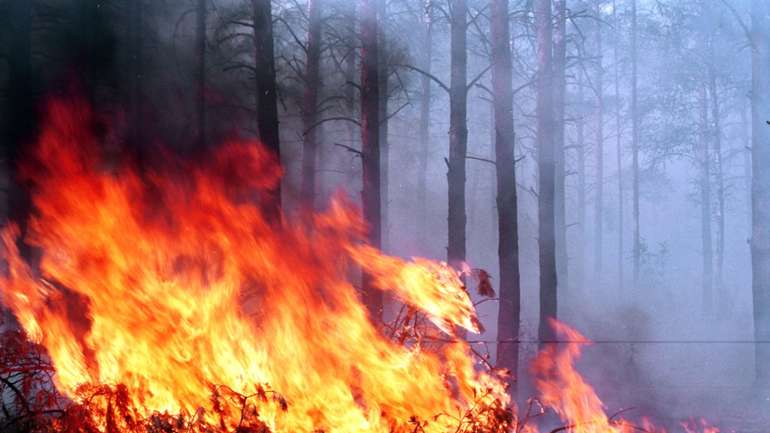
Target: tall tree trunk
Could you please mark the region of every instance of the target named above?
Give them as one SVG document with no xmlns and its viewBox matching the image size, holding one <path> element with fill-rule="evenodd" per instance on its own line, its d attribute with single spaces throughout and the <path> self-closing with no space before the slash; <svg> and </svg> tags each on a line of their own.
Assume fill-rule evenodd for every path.
<svg viewBox="0 0 770 433">
<path fill-rule="evenodd" d="M 711 215 L 710 156 L 709 147 L 708 99 L 705 86 L 701 84 L 699 101 L 700 107 L 700 126 L 701 130 L 698 160 L 700 164 L 701 226 L 702 250 L 702 289 L 703 311 L 709 314 L 712 310 L 713 300 L 712 286 L 713 282 L 713 261 Z"/>
<path fill-rule="evenodd" d="M 141 112 L 143 89 L 142 77 L 143 71 L 143 0 L 131 0 L 129 7 L 129 56 L 130 84 L 128 98 L 130 122 L 130 126 L 128 139 L 131 145 L 143 155 L 142 148 L 144 144 L 141 125 L 142 125 Z"/>
<path fill-rule="evenodd" d="M 752 200 L 752 232 L 751 245 L 753 305 L 755 340 L 761 342 L 755 345 L 757 379 L 764 384 L 770 383 L 770 344 L 760 343 L 770 340 L 770 127 L 766 124 L 767 116 L 770 111 L 770 80 L 768 30 L 765 23 L 769 8 L 764 0 L 752 0 L 751 27 L 752 65 Z"/>
<path fill-rule="evenodd" d="M 616 159 L 618 178 L 618 248 L 617 257 L 618 279 L 618 289 L 623 292 L 624 284 L 624 202 L 622 153 L 622 131 L 620 83 L 619 62 L 620 62 L 619 49 L 619 44 L 617 39 L 613 45 L 614 79 L 616 133 Z M 617 12 L 616 0 L 613 0 L 613 21 L 615 25 L 615 32 L 619 37 L 620 22 Z"/>
<path fill-rule="evenodd" d="M 32 247 L 22 240 L 27 230 L 27 219 L 32 207 L 29 191 L 29 185 L 18 176 L 18 161 L 23 152 L 23 146 L 31 140 L 34 134 L 36 118 L 35 112 L 36 100 L 33 87 L 31 39 L 32 33 L 32 3 L 28 0 L 11 0 L 7 6 L 8 20 L 9 26 L 2 31 L 7 31 L 8 42 L 7 65 L 8 80 L 6 84 L 5 115 L 5 136 L 2 141 L 4 165 L 8 178 L 7 209 L 6 219 L 19 227 L 21 235 L 17 243 L 22 256 L 29 260 L 32 256 Z M 10 312 L 2 308 L 4 291 L 0 290 L 0 326 L 6 325 L 15 327 L 15 322 Z"/>
<path fill-rule="evenodd" d="M 466 260 L 466 211 L 465 207 L 466 161 L 468 132 L 467 127 L 467 60 L 466 41 L 467 37 L 466 8 L 466 0 L 451 0 L 450 6 L 451 20 L 451 36 L 450 40 L 451 60 L 449 150 L 447 179 L 448 183 L 448 238 L 447 259 L 451 265 L 458 266 Z"/>
<path fill-rule="evenodd" d="M 195 95 L 196 141 L 195 145 L 198 150 L 206 149 L 206 108 L 205 93 L 206 71 L 206 42 L 207 0 L 197 0 L 196 13 L 196 21 L 195 44 L 196 53 L 195 76 L 196 93 Z"/>
<path fill-rule="evenodd" d="M 751 122 L 751 104 L 749 100 L 746 106 L 741 108 L 741 130 L 740 137 L 744 147 L 743 156 L 744 184 L 745 201 L 746 205 L 747 239 L 751 239 L 752 229 L 752 160 L 751 156 L 752 152 L 752 140 L 750 132 L 752 127 Z"/>
<path fill-rule="evenodd" d="M 417 196 L 421 223 L 418 228 L 419 232 L 418 236 L 421 247 L 425 248 L 429 226 L 428 221 L 427 193 L 428 175 L 428 158 L 430 150 L 430 123 L 431 101 L 431 79 L 426 75 L 422 73 L 421 80 L 420 119 L 419 133 L 420 147 L 418 164 L 419 174 Z M 424 34 L 422 50 L 421 69 L 431 74 L 433 36 L 432 4 L 432 0 L 425 0 L 425 8 L 423 16 Z"/>
<path fill-rule="evenodd" d="M 537 99 L 536 103 L 537 119 L 538 177 L 539 262 L 540 298 L 539 338 L 541 342 L 554 340 L 554 333 L 547 320 L 557 316 L 557 280 L 555 250 L 555 216 L 554 207 L 555 185 L 555 146 L 553 133 L 555 129 L 553 99 L 552 36 L 551 0 L 534 0 L 534 13 L 536 32 L 537 56 Z"/>
<path fill-rule="evenodd" d="M 566 178 L 565 139 L 565 126 L 564 121 L 565 113 L 566 71 L 566 0 L 555 0 L 554 4 L 556 13 L 553 40 L 553 62 L 554 84 L 553 99 L 555 118 L 554 143 L 555 149 L 555 219 L 556 241 L 556 255 L 557 275 L 560 288 L 566 288 L 568 284 L 568 262 L 565 183 Z"/>
<path fill-rule="evenodd" d="M 378 249 L 381 245 L 381 166 L 379 121 L 380 117 L 380 86 L 379 72 L 377 0 L 361 0 L 360 7 L 362 47 L 361 52 L 361 126 L 363 183 L 362 198 L 363 216 L 368 225 L 368 242 Z M 363 280 L 364 299 L 372 317 L 377 318 L 382 316 L 383 302 L 382 294 L 373 286 L 370 276 L 365 274 Z"/>
<path fill-rule="evenodd" d="M 345 58 L 344 70 L 345 80 L 344 92 L 346 111 L 351 118 L 360 117 L 360 114 L 356 113 L 356 87 L 357 49 L 351 46 L 349 51 Z M 356 26 L 356 5 L 352 5 L 349 20 L 349 27 L 347 30 L 349 41 L 356 41 L 358 37 Z M 346 122 L 347 126 L 348 141 L 348 145 L 355 147 L 361 136 L 361 132 L 356 125 L 350 122 Z M 347 183 L 352 189 L 355 184 L 357 179 L 356 169 L 358 160 L 351 157 L 347 172 Z"/>
<path fill-rule="evenodd" d="M 318 95 L 321 87 L 320 70 L 321 35 L 321 16 L 322 0 L 308 0 L 307 11 L 309 23 L 306 48 L 306 67 L 304 80 L 305 86 L 303 98 L 303 106 L 302 115 L 304 135 L 303 142 L 302 176 L 301 193 L 303 203 L 311 208 L 315 206 L 317 170 L 317 159 L 318 137 L 316 126 L 318 119 Z"/>
<path fill-rule="evenodd" d="M 631 62 L 632 66 L 631 83 L 631 92 L 632 146 L 633 206 L 633 277 L 634 287 L 638 288 L 639 282 L 641 255 L 640 218 L 639 173 L 639 128 L 638 95 L 637 83 L 638 79 L 638 50 L 637 46 L 638 42 L 637 15 L 637 0 L 631 0 L 632 9 L 631 12 Z"/>
<path fill-rule="evenodd" d="M 498 321 L 497 366 L 508 369 L 517 378 L 519 349 L 518 345 L 520 321 L 520 283 L 518 237 L 517 198 L 514 151 L 515 140 L 513 116 L 512 67 L 509 20 L 509 7 L 508 0 L 492 0 L 491 17 L 492 49 L 492 81 L 494 97 L 495 158 L 496 164 L 498 228 L 498 252 L 500 281 Z"/>
<path fill-rule="evenodd" d="M 76 2 L 77 11 L 76 26 L 81 30 L 77 33 L 76 46 L 72 61 L 72 67 L 77 67 L 79 72 L 79 83 L 83 88 L 84 95 L 91 104 L 95 103 L 96 90 L 100 81 L 105 79 L 99 71 L 106 60 L 98 52 L 100 43 L 105 35 L 100 31 L 104 30 L 101 20 L 101 12 L 100 3 L 93 1 Z"/>
<path fill-rule="evenodd" d="M 717 305 L 724 306 L 723 300 L 726 301 L 723 284 L 724 251 L 725 247 L 725 193 L 723 163 L 722 146 L 721 133 L 721 114 L 717 83 L 716 71 L 714 66 L 715 56 L 712 50 L 712 60 L 709 67 L 709 80 L 712 121 L 711 125 L 713 129 L 714 155 L 716 162 L 715 172 L 716 176 L 716 189 L 718 211 L 717 218 L 716 272 L 715 277 L 715 285 Z M 713 41 L 710 48 L 713 50 Z"/>
<path fill-rule="evenodd" d="M 603 49 L 602 26 L 601 21 L 597 21 L 596 36 L 597 59 L 596 76 L 597 113 L 596 140 L 596 192 L 594 212 L 594 281 L 597 286 L 601 284 L 603 253 L 603 215 L 604 193 L 604 87 Z"/>
<path fill-rule="evenodd" d="M 32 52 L 31 48 L 32 6 L 30 0 L 13 0 L 8 5 L 9 18 L 8 39 L 9 37 L 8 74 L 6 108 L 7 139 L 2 143 L 5 147 L 4 157 L 11 177 L 11 184 L 8 199 L 8 219 L 19 226 L 23 235 L 26 231 L 27 218 L 31 208 L 28 186 L 17 175 L 17 166 L 25 145 L 32 139 L 35 132 L 36 115 L 35 111 L 36 103 L 32 79 Z M 29 250 L 25 244 L 20 246 L 25 257 L 29 258 Z"/>
<path fill-rule="evenodd" d="M 577 205 L 578 211 L 578 236 L 577 245 L 578 251 L 576 255 L 577 265 L 576 285 L 581 290 L 585 288 L 585 282 L 586 266 L 585 262 L 586 252 L 586 224 L 587 220 L 586 213 L 586 155 L 585 132 L 585 118 L 582 112 L 576 121 L 576 143 L 577 151 L 578 201 Z M 585 106 L 584 85 L 585 87 L 583 73 L 578 70 L 577 97 L 581 109 Z"/>
<path fill-rule="evenodd" d="M 379 101 L 379 143 L 381 154 L 381 222 L 382 226 L 381 239 L 381 248 L 386 251 L 389 247 L 389 194 L 390 188 L 389 177 L 390 151 L 388 138 L 389 130 L 388 108 L 389 102 L 389 90 L 388 49 L 384 23 L 387 15 L 387 0 L 378 0 L 377 4 L 379 17 L 378 34 L 378 59 L 380 96 Z"/>
<path fill-rule="evenodd" d="M 252 0 L 255 50 L 255 72 L 257 100 L 257 128 L 261 142 L 275 155 L 276 160 L 280 163 L 280 147 L 275 64 L 274 59 L 274 46 L 272 24 L 272 9 L 270 0 Z M 281 189 L 279 183 L 273 190 L 268 192 L 263 200 L 263 205 L 270 218 L 278 219 L 281 207 Z"/>
</svg>

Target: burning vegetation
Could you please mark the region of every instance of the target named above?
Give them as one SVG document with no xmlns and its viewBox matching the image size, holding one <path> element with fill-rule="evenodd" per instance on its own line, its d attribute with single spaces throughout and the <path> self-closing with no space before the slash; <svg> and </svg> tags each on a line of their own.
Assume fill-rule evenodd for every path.
<svg viewBox="0 0 770 433">
<path fill-rule="evenodd" d="M 258 206 L 260 193 L 272 189 L 282 174 L 278 164 L 258 143 L 239 141 L 224 144 L 198 165 L 179 161 L 163 169 L 139 171 L 128 161 L 109 162 L 93 129 L 96 117 L 83 102 L 52 101 L 35 152 L 23 171 L 33 186 L 34 212 L 23 239 L 40 253 L 38 258 L 23 257 L 17 246 L 21 230 L 13 225 L 3 229 L 3 258 L 8 267 L 0 283 L 6 293 L 5 301 L 25 331 L 5 333 L 0 367 L 1 431 L 86 432 L 309 432 L 435 433 L 538 432 L 534 419 L 547 411 L 557 414 L 566 429 L 580 433 L 653 431 L 605 414 L 603 404 L 573 366 L 581 347 L 575 344 L 548 345 L 532 366 L 540 396 L 518 411 L 506 390 L 507 374 L 476 357 L 468 343 L 454 333 L 460 328 L 477 333 L 480 325 L 459 273 L 445 264 L 424 259 L 405 260 L 385 255 L 365 243 L 365 227 L 356 209 L 338 198 L 324 212 L 273 221 Z M 368 274 L 375 285 L 405 307 L 390 326 L 380 326 L 369 315 L 351 278 L 359 270 Z M 555 321 L 552 326 L 564 340 L 586 340 L 579 333 Z M 481 279 L 486 292 L 492 289 L 487 278 Z"/>
</svg>

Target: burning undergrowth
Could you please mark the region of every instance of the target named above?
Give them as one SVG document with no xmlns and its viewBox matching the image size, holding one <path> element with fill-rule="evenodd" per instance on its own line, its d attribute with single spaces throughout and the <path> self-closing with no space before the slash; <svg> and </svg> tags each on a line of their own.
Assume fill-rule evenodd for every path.
<svg viewBox="0 0 770 433">
<path fill-rule="evenodd" d="M 459 341 L 425 348 L 413 336 L 399 342 L 385 336 L 370 319 L 349 276 L 355 266 L 370 274 L 376 285 L 447 333 L 458 327 L 476 332 L 479 325 L 471 302 L 457 273 L 444 264 L 422 259 L 408 261 L 384 255 L 363 242 L 365 227 L 354 208 L 341 201 L 332 202 L 327 212 L 304 216 L 301 221 L 269 221 L 253 199 L 279 182 L 282 170 L 265 149 L 253 142 L 226 142 L 202 162 L 166 171 L 140 172 L 127 162 L 107 163 L 92 127 L 96 117 L 83 103 L 52 101 L 33 158 L 23 171 L 32 183 L 34 211 L 25 240 L 42 253 L 38 267 L 31 268 L 17 250 L 18 228 L 6 227 L 2 234 L 7 274 L 0 282 L 7 293 L 6 302 L 32 340 L 43 346 L 50 357 L 56 389 L 93 417 L 80 417 L 85 425 L 114 426 L 113 431 L 143 431 L 166 419 L 158 414 L 178 414 L 179 429 L 302 431 L 426 431 L 506 429 L 508 398 L 496 372 L 478 370 L 466 344 Z"/>
<path fill-rule="evenodd" d="M 281 170 L 270 154 L 255 142 L 224 143 L 201 163 L 141 172 L 128 162 L 107 163 L 93 130 L 94 114 L 82 102 L 52 101 L 34 155 L 22 172 L 31 181 L 34 211 L 24 240 L 41 252 L 39 264 L 31 267 L 17 248 L 19 229 L 11 225 L 1 232 L 7 271 L 0 280 L 6 303 L 25 331 L 6 333 L 0 373 L 2 431 L 142 433 L 159 432 L 370 432 L 453 433 L 537 432 L 531 420 L 542 412 L 539 403 L 517 412 L 506 390 L 507 375 L 476 358 L 468 344 L 453 334 L 456 329 L 478 332 L 480 325 L 459 273 L 443 263 L 422 259 L 405 260 L 384 255 L 364 242 L 365 227 L 354 207 L 336 199 L 325 212 L 294 218 L 268 219 L 255 203 L 280 180 Z M 566 345 L 545 349 L 533 366 L 542 403 L 577 433 L 628 433 L 640 428 L 605 414 L 601 401 L 573 367 L 580 346 Z M 391 326 L 376 326 L 349 277 L 357 268 L 369 274 L 376 285 L 405 306 Z M 565 325 L 553 323 L 564 339 L 584 339 Z"/>
</svg>

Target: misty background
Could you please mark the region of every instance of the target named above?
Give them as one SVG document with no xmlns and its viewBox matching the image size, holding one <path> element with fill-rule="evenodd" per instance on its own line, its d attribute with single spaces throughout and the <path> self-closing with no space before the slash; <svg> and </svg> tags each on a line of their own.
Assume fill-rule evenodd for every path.
<svg viewBox="0 0 770 433">
<path fill-rule="evenodd" d="M 554 130 L 563 128 L 563 138 L 549 141 L 556 151 L 554 242 L 558 288 L 556 316 L 594 340 L 580 366 L 612 411 L 635 406 L 641 414 L 674 418 L 700 414 L 731 425 L 756 409 L 770 407 L 770 389 L 755 381 L 762 337 L 755 335 L 755 307 L 764 312 L 770 305 L 757 305 L 753 289 L 752 248 L 752 213 L 752 193 L 770 186 L 752 184 L 752 164 L 768 165 L 755 159 L 759 128 L 770 129 L 768 104 L 755 93 L 770 76 L 770 3 L 762 0 L 509 0 L 508 13 L 513 127 L 520 278 L 519 393 L 528 393 L 527 364 L 537 350 L 541 312 L 540 180 L 539 99 L 545 90 L 556 92 Z M 0 3 L 0 95 L 5 171 L 3 209 L 9 220 L 21 220 L 31 211 L 24 184 L 13 175 L 38 130 L 41 106 L 49 96 L 83 93 L 99 113 L 118 122 L 117 132 L 103 136 L 107 149 L 128 149 L 143 165 L 162 160 L 165 149 L 192 156 L 236 136 L 263 137 L 264 72 L 273 68 L 281 161 L 285 171 L 281 192 L 283 210 L 291 216 L 310 205 L 322 209 L 334 194 L 343 193 L 360 203 L 362 187 L 362 74 L 365 36 L 362 11 L 375 9 L 378 81 L 381 247 L 390 254 L 448 259 L 448 176 L 453 87 L 450 82 L 453 60 L 452 34 L 459 26 L 466 37 L 467 149 L 464 158 L 465 263 L 488 272 L 498 293 L 500 276 L 493 68 L 493 3 L 488 0 L 110 0 L 5 0 Z M 500 302 L 492 299 L 478 304 L 486 333 L 469 337 L 496 360 Z M 563 25 L 562 54 L 555 47 L 552 61 L 563 73 L 543 85 L 542 43 L 559 45 L 559 25 Z M 257 41 L 273 40 L 273 67 L 267 66 Z M 539 39 L 544 21 L 556 33 L 549 42 Z M 538 6 L 551 11 L 546 20 L 537 20 Z M 258 18 L 268 12 L 270 26 Z"/>
</svg>

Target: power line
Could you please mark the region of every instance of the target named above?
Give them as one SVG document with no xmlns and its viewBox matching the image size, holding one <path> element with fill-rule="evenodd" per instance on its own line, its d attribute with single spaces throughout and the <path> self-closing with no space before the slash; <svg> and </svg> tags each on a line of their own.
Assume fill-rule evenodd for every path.
<svg viewBox="0 0 770 433">
<path fill-rule="evenodd" d="M 466 340 L 467 343 L 474 344 L 517 343 L 522 344 L 570 344 L 593 345 L 606 344 L 645 344 L 649 345 L 658 344 L 748 344 L 770 344 L 770 340 L 541 340 Z"/>
</svg>

